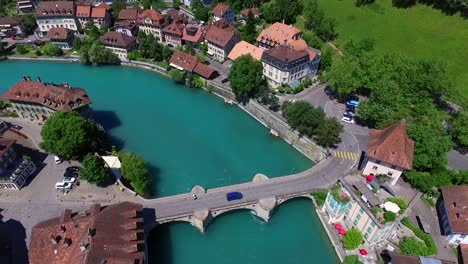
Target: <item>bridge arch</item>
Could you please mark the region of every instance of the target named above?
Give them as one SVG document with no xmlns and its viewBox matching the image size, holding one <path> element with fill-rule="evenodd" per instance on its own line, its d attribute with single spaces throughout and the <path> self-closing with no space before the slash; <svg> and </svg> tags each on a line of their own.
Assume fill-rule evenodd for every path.
<svg viewBox="0 0 468 264">
<path fill-rule="evenodd" d="M 309 200 L 313 201 L 313 199 L 312 195 L 311 195 L 307 193 L 307 194 L 298 195 L 296 196 L 282 197 L 277 199 L 277 206 L 278 206 L 286 202 L 290 201 L 294 199 L 311 199 Z"/>
</svg>

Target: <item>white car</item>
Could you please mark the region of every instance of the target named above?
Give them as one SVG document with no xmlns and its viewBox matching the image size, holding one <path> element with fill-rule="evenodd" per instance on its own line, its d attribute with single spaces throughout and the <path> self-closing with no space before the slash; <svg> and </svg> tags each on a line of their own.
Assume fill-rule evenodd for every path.
<svg viewBox="0 0 468 264">
<path fill-rule="evenodd" d="M 70 190 L 72 186 L 72 183 L 68 182 L 58 182 L 55 184 L 55 188 L 59 190 Z"/>
<path fill-rule="evenodd" d="M 54 160 L 56 164 L 61 164 L 63 161 L 63 159 L 58 156 L 54 156 Z"/>
<path fill-rule="evenodd" d="M 76 178 L 72 177 L 65 177 L 63 181 L 65 183 L 71 183 L 71 184 L 75 182 Z"/>
<path fill-rule="evenodd" d="M 343 122 L 353 124 L 355 123 L 354 119 L 354 115 L 353 117 L 352 113 L 346 112 L 343 116 L 341 120 Z"/>
</svg>

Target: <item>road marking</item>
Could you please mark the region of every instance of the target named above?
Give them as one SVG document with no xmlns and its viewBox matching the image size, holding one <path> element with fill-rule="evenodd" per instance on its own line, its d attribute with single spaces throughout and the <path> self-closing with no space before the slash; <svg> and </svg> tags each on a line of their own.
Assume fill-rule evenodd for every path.
<svg viewBox="0 0 468 264">
<path fill-rule="evenodd" d="M 359 160 L 359 154 L 355 153 L 356 152 L 340 151 L 334 151 L 332 156 L 343 159 L 355 160 L 355 161 Z"/>
</svg>

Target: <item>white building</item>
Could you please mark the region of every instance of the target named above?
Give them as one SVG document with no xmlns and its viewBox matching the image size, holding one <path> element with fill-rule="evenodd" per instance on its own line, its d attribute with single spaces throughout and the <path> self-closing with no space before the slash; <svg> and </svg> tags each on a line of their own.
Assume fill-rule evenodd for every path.
<svg viewBox="0 0 468 264">
<path fill-rule="evenodd" d="M 76 9 L 76 15 L 82 29 L 83 28 L 85 27 L 87 23 L 91 23 L 100 29 L 102 25 L 107 25 L 107 26 L 111 24 L 111 17 L 109 11 L 104 7 L 94 7 L 86 5 L 79 5 Z"/>
<path fill-rule="evenodd" d="M 208 45 L 208 50 L 207 54 L 212 57 L 216 60 L 220 62 L 224 62 L 233 48 L 240 40 L 239 36 L 235 32 L 228 28 L 221 28 L 212 25 L 208 30 L 205 36 L 205 39 Z"/>
<path fill-rule="evenodd" d="M 467 244 L 468 242 L 468 186 L 465 185 L 461 186 L 446 186 L 441 188 L 442 192 L 442 202 L 437 206 L 440 214 L 440 219 L 443 229 L 443 235 L 445 235 L 447 243 L 452 245 Z"/>
<path fill-rule="evenodd" d="M 391 185 L 395 185 L 404 170 L 412 168 L 414 146 L 414 142 L 408 137 L 406 129 L 406 121 L 403 120 L 382 130 L 372 129 L 369 133 L 369 142 L 366 149 L 364 159 L 361 165 L 361 170 L 364 175 L 379 175 L 384 176 L 389 181 Z"/>
<path fill-rule="evenodd" d="M 129 52 L 137 48 L 137 42 L 135 37 L 132 37 L 122 33 L 109 31 L 100 38 L 101 43 L 108 49 L 110 49 L 113 53 L 117 55 L 121 61 L 128 61 L 128 52 Z"/>
<path fill-rule="evenodd" d="M 38 6 L 36 10 L 35 15 L 36 20 L 39 29 L 38 34 L 39 37 L 44 37 L 47 33 L 49 29 L 56 27 L 67 28 L 76 32 L 79 28 L 79 23 L 76 18 L 75 13 L 75 3 L 72 1 L 41 1 Z"/>
<path fill-rule="evenodd" d="M 139 31 L 144 33 L 153 35 L 158 42 L 163 42 L 162 29 L 168 25 L 168 21 L 160 12 L 156 10 L 148 9 L 139 14 L 137 18 L 137 24 L 139 28 Z"/>
</svg>

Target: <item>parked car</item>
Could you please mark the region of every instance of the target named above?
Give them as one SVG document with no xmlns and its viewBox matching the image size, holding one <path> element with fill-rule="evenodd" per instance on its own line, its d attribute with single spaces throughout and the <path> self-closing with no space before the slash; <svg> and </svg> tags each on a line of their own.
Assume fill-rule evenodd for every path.
<svg viewBox="0 0 468 264">
<path fill-rule="evenodd" d="M 63 181 L 63 182 L 68 183 L 74 184 L 73 183 L 75 182 L 76 178 L 72 177 L 65 177 Z"/>
<path fill-rule="evenodd" d="M 229 79 L 227 78 L 223 78 L 225 79 L 221 80 L 221 83 L 225 83 L 229 81 Z"/>
<path fill-rule="evenodd" d="M 349 112 L 345 112 L 342 117 L 341 121 L 347 123 L 354 124 L 355 120 L 354 122 L 354 116 L 353 114 Z"/>
<path fill-rule="evenodd" d="M 238 192 L 229 192 L 231 193 L 227 193 L 226 196 L 227 200 L 229 201 L 242 199 L 243 197 L 242 193 Z"/>
<path fill-rule="evenodd" d="M 80 167 L 74 166 L 70 166 L 72 167 L 67 167 L 65 172 L 64 177 L 73 177 L 78 178 L 80 174 Z"/>
<path fill-rule="evenodd" d="M 55 184 L 55 188 L 59 190 L 70 190 L 72 188 L 72 184 L 68 182 L 58 182 Z"/>
<path fill-rule="evenodd" d="M 355 113 L 356 109 L 356 106 L 352 105 L 350 105 L 346 104 L 346 112 L 348 112 Z"/>
<path fill-rule="evenodd" d="M 195 200 L 197 199 L 197 195 L 195 194 L 192 195 L 194 201 Z"/>
<path fill-rule="evenodd" d="M 60 157 L 56 155 L 55 154 L 54 159 L 55 163 L 57 164 L 61 164 L 63 161 L 64 160 Z"/>
</svg>

